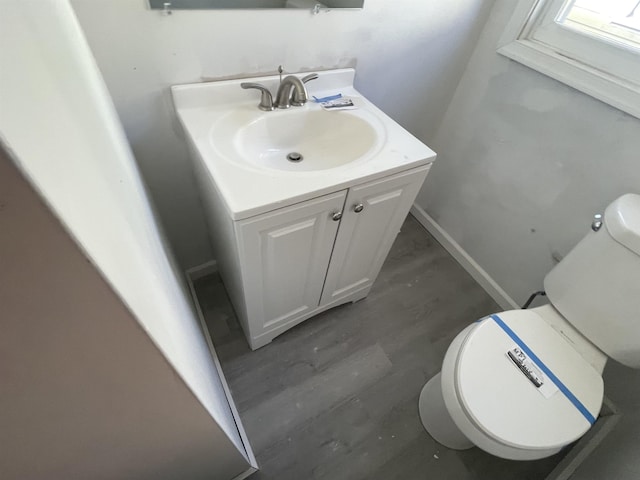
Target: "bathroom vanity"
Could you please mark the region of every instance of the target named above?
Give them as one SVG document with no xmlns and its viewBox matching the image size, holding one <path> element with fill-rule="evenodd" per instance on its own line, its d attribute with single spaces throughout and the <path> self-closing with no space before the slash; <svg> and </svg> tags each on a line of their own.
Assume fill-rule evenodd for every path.
<svg viewBox="0 0 640 480">
<path fill-rule="evenodd" d="M 241 79 L 172 87 L 172 92 L 178 116 L 185 130 L 204 206 L 219 271 L 251 348 L 258 349 L 289 328 L 326 309 L 366 297 L 428 172 L 436 154 L 374 106 L 353 88 L 354 69 L 318 72 L 318 79 L 308 85 L 309 94 L 320 97 L 338 93 L 351 98 L 356 109 L 326 112 L 318 103 L 308 102 L 303 106 L 266 112 L 258 109 L 259 92 L 240 89 Z M 275 91 L 279 80 L 277 76 L 250 79 Z"/>
</svg>

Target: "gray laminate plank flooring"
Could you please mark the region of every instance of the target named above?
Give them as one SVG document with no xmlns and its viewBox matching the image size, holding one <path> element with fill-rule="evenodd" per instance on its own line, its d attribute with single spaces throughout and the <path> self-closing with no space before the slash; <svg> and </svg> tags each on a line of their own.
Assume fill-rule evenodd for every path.
<svg viewBox="0 0 640 480">
<path fill-rule="evenodd" d="M 218 274 L 197 280 L 195 287 L 210 333 L 244 425 L 261 469 L 251 479 L 300 480 L 312 479 L 341 480 L 371 479 L 542 480 L 554 468 L 563 454 L 535 462 L 514 462 L 496 458 L 476 448 L 461 452 L 447 449 L 436 443 L 424 430 L 420 422 L 417 405 L 421 387 L 438 370 L 450 341 L 467 324 L 500 308 L 423 228 L 409 215 L 369 296 L 364 300 L 332 309 L 302 323 L 257 351 L 250 352 Z"/>
</svg>

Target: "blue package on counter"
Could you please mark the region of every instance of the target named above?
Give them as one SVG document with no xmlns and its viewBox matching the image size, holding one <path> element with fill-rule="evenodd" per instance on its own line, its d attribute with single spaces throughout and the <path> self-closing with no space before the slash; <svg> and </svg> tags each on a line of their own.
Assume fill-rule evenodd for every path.
<svg viewBox="0 0 640 480">
<path fill-rule="evenodd" d="M 317 103 L 321 103 L 342 98 L 342 94 L 339 93 L 339 94 L 328 96 L 320 98 L 313 96 L 314 101 Z"/>
</svg>

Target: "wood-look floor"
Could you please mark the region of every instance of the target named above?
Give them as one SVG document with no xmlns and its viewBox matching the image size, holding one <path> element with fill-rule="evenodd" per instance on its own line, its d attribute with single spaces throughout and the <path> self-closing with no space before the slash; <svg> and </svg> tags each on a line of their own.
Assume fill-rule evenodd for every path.
<svg viewBox="0 0 640 480">
<path fill-rule="evenodd" d="M 366 299 L 324 312 L 276 338 L 271 344 L 253 352 L 248 347 L 219 277 L 214 275 L 197 280 L 196 289 L 217 353 L 261 469 L 250 478 L 286 480 L 325 479 L 329 480 L 368 479 L 543 480 L 560 460 L 562 454 L 535 462 L 516 462 L 498 459 L 476 448 L 465 451 L 453 451 L 439 445 L 423 430 L 418 413 L 418 397 L 424 383 L 438 371 L 450 341 L 467 324 L 500 308 L 423 228 L 409 215 L 370 294 Z"/>
</svg>

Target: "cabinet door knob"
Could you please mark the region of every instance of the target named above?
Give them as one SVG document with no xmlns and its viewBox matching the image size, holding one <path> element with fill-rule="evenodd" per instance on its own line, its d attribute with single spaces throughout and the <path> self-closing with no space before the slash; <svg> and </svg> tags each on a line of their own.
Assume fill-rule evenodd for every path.
<svg viewBox="0 0 640 480">
<path fill-rule="evenodd" d="M 341 211 L 337 211 L 337 212 L 332 213 L 331 217 L 333 221 L 339 221 L 342 217 L 342 213 Z"/>
<path fill-rule="evenodd" d="M 361 203 L 357 203 L 359 204 L 354 205 L 353 210 L 357 213 L 361 212 L 364 208 L 364 205 Z"/>
<path fill-rule="evenodd" d="M 592 230 L 596 232 L 599 231 L 603 224 L 602 218 L 602 214 L 596 214 L 595 216 L 594 214 L 594 219 L 592 224 L 591 226 Z"/>
</svg>

